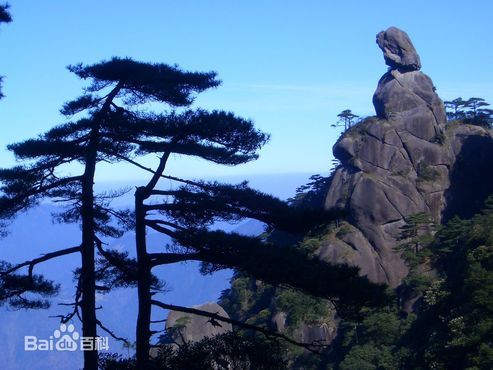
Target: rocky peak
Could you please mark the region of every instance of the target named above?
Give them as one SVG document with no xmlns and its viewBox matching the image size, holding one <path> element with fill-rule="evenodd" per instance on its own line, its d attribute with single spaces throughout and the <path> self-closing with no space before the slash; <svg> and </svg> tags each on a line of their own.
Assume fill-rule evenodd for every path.
<svg viewBox="0 0 493 370">
<path fill-rule="evenodd" d="M 407 33 L 395 27 L 391 27 L 377 34 L 376 41 L 383 53 L 386 64 L 393 69 L 399 69 L 408 71 L 417 70 L 421 68 L 420 58 L 415 49 Z"/>
<path fill-rule="evenodd" d="M 445 127 L 446 117 L 443 103 L 435 91 L 432 80 L 420 71 L 420 58 L 406 33 L 396 28 L 392 27 L 376 36 L 390 70 L 379 80 L 373 99 L 376 115 L 366 119 L 345 132 L 334 146 L 333 153 L 341 162 L 333 177 L 325 202 L 326 208 L 341 208 L 346 210 L 349 216 L 343 232 L 336 232 L 327 239 L 327 243 L 319 251 L 321 257 L 329 261 L 353 264 L 359 266 L 362 274 L 377 282 L 384 282 L 395 288 L 409 272 L 397 249 L 402 228 L 409 216 L 419 213 L 426 213 L 439 223 L 455 199 L 454 190 L 461 187 L 450 182 L 458 173 L 464 173 L 455 164 L 460 162 L 462 166 L 478 158 L 488 158 L 493 149 L 493 143 L 489 132 L 483 128 L 463 124 L 456 127 Z M 464 148 L 479 138 L 482 144 L 474 158 L 464 158 Z M 491 164 L 485 159 L 483 164 L 475 164 L 485 170 Z"/>
<path fill-rule="evenodd" d="M 420 59 L 411 41 L 406 33 L 394 27 L 390 27 L 387 31 L 380 32 L 377 36 L 377 43 L 383 52 L 385 61 L 390 67 L 389 71 L 383 75 L 378 84 L 377 89 L 373 97 L 373 103 L 378 117 L 388 119 L 400 114 L 407 112 L 406 116 L 425 116 L 430 113 L 434 116 L 429 120 L 429 124 L 444 125 L 446 120 L 445 110 L 442 101 L 435 92 L 435 88 L 431 79 L 419 70 L 421 68 Z"/>
</svg>

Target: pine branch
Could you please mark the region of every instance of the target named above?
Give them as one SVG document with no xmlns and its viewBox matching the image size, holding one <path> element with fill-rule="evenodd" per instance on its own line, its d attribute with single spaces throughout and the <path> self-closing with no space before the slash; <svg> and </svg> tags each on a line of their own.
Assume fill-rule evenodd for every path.
<svg viewBox="0 0 493 370">
<path fill-rule="evenodd" d="M 102 242 L 99 238 L 95 237 L 96 243 L 96 247 L 99 252 L 107 261 L 118 269 L 124 274 L 127 276 L 132 277 L 132 272 L 128 270 L 127 266 L 123 263 L 120 261 L 116 259 L 102 247 Z"/>
<path fill-rule="evenodd" d="M 154 267 L 160 265 L 170 264 L 187 261 L 193 260 L 198 261 L 203 261 L 200 253 L 149 253 L 148 256 L 149 257 L 151 266 Z"/>
<path fill-rule="evenodd" d="M 327 348 L 327 345 L 321 344 L 316 341 L 309 343 L 299 342 L 283 334 L 272 331 L 268 329 L 236 320 L 222 316 L 218 314 L 205 311 L 193 308 L 168 304 L 156 300 L 152 300 L 151 303 L 156 306 L 164 309 L 182 312 L 196 315 L 210 318 L 211 320 L 215 320 L 227 323 L 249 330 L 258 332 L 269 338 L 274 337 L 285 341 L 296 346 L 304 348 L 313 353 L 320 354 L 322 349 Z"/>
<path fill-rule="evenodd" d="M 150 223 L 146 222 L 146 226 L 147 226 L 159 232 L 169 236 L 173 238 L 176 238 L 177 233 L 156 223 Z"/>
<path fill-rule="evenodd" d="M 177 230 L 185 231 L 187 229 L 175 223 L 163 220 L 153 219 L 146 219 L 145 222 L 147 226 L 156 225 L 163 225 L 171 227 Z"/>
<path fill-rule="evenodd" d="M 161 174 L 160 177 L 166 179 L 174 181 L 201 188 L 207 189 L 211 187 L 207 185 L 199 182 L 194 181 L 173 176 Z M 121 155 L 117 153 L 110 153 L 115 157 L 127 162 L 143 170 L 156 175 L 156 171 L 137 162 L 125 156 Z M 155 190 L 150 193 L 155 194 Z"/>
<path fill-rule="evenodd" d="M 2 272 L 0 275 L 2 277 L 12 273 L 24 267 L 28 266 L 29 276 L 32 277 L 33 271 L 34 266 L 38 264 L 52 259 L 58 257 L 70 254 L 81 251 L 81 246 L 76 246 L 78 247 L 73 247 L 65 249 L 59 250 L 58 251 L 45 254 L 40 257 L 21 263 L 7 270 Z"/>
<path fill-rule="evenodd" d="M 126 345 L 130 345 L 130 342 L 125 338 L 117 336 L 115 333 L 108 328 L 103 325 L 100 320 L 96 320 L 97 325 L 104 331 L 107 333 L 113 338 L 118 341 L 124 342 Z"/>
</svg>

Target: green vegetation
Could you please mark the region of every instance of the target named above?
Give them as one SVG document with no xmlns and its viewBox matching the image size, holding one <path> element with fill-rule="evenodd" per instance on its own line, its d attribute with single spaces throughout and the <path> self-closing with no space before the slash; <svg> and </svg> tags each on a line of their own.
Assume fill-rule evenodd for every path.
<svg viewBox="0 0 493 370">
<path fill-rule="evenodd" d="M 419 162 L 417 168 L 418 181 L 424 182 L 437 180 L 436 179 L 439 177 L 439 173 L 434 169 L 424 162 Z"/>
<path fill-rule="evenodd" d="M 346 322 L 341 325 L 339 337 L 335 345 L 337 349 L 333 357 L 335 357 L 331 365 L 342 370 L 357 369 L 367 369 L 371 370 L 384 369 L 399 369 L 407 353 L 405 349 L 399 348 L 398 344 L 400 339 L 412 323 L 414 317 L 410 315 L 404 319 L 400 317 L 396 308 L 390 308 L 374 311 L 369 311 L 367 316 L 361 323 L 350 322 Z"/>
<path fill-rule="evenodd" d="M 493 365 L 493 234 L 491 226 L 493 222 L 493 198 L 489 198 L 483 211 L 469 220 L 453 219 L 446 226 L 439 230 L 431 247 L 436 267 L 440 274 L 441 279 L 427 292 L 426 301 L 414 328 L 414 334 L 421 330 L 421 342 L 411 341 L 412 347 L 417 355 L 414 364 L 433 363 L 436 369 L 491 369 Z"/>
<path fill-rule="evenodd" d="M 409 267 L 409 273 L 400 286 L 400 296 L 405 300 L 415 299 L 421 296 L 428 286 L 433 278 L 431 263 L 432 254 L 429 246 L 433 243 L 433 237 L 436 227 L 430 216 L 424 213 L 419 213 L 409 217 L 406 221 L 405 225 L 401 227 L 401 233 L 400 238 L 402 242 L 397 249 L 401 251 L 401 255 Z"/>
<path fill-rule="evenodd" d="M 330 180 L 318 175 L 289 202 L 252 189 L 245 182 L 235 185 L 176 178 L 165 174 L 169 158 L 174 154 L 186 155 L 225 165 L 237 165 L 256 159 L 260 148 L 267 142 L 269 136 L 255 129 L 252 122 L 223 111 L 189 109 L 197 93 L 220 85 L 214 72 L 185 72 L 174 66 L 138 62 L 131 59 L 114 58 L 95 64 L 70 66 L 69 70 L 90 83 L 83 95 L 65 104 L 62 110 L 68 121 L 33 139 L 7 146 L 20 162 L 16 167 L 0 170 L 0 219 L 9 221 L 21 212 L 48 200 L 63 205 L 63 211 L 55 216 L 57 221 L 81 224 L 81 245 L 47 253 L 40 257 L 14 265 L 0 261 L 0 304 L 30 308 L 45 308 L 59 289 L 55 283 L 33 273 L 34 266 L 70 254 L 80 253 L 82 262 L 75 272 L 76 292 L 72 311 L 60 317 L 63 323 L 80 316 L 84 337 L 96 337 L 98 328 L 107 330 L 97 317 L 96 292 L 107 292 L 114 288 L 138 286 L 138 315 L 136 327 L 136 368 L 148 370 L 151 339 L 152 305 L 166 309 L 167 304 L 152 297 L 164 287 L 152 273 L 153 267 L 192 260 L 202 262 L 201 272 L 207 274 L 226 268 L 235 268 L 276 292 L 271 297 L 273 312 L 286 312 L 291 335 L 301 322 L 311 322 L 329 315 L 329 306 L 322 299 L 337 301 L 339 316 L 357 317 L 361 306 L 380 306 L 386 299 L 384 287 L 370 282 L 356 267 L 330 264 L 312 255 L 319 245 L 311 230 L 321 228 L 340 217 L 341 211 L 325 211 L 321 205 Z M 111 206 L 111 200 L 125 193 L 121 191 L 98 194 L 95 190 L 95 172 L 101 162 L 116 164 L 123 161 L 153 174 L 147 185 L 135 188 L 135 209 L 122 210 Z M 251 237 L 212 228 L 218 222 L 236 222 L 252 218 L 267 225 L 269 237 Z M 136 258 L 107 247 L 104 239 L 122 236 L 125 231 L 135 231 Z M 172 238 L 172 245 L 167 245 L 158 253 L 148 252 L 146 234 L 148 228 Z M 270 310 L 256 310 L 256 322 L 263 327 L 246 327 L 265 334 Z M 84 351 L 84 369 L 95 369 L 98 361 L 97 350 Z M 156 168 L 148 168 L 139 163 L 143 155 L 155 154 L 160 158 Z M 65 174 L 64 167 L 72 163 L 81 163 L 81 172 L 74 176 Z M 287 342 L 303 347 L 309 347 L 312 343 L 283 337 Z M 162 190 L 157 186 L 162 177 L 176 183 Z M 142 108 L 151 102 L 155 112 Z M 186 307 L 174 306 L 174 310 L 188 312 Z M 305 243 L 298 243 L 306 235 Z M 166 109 L 185 108 L 179 111 Z"/>
<path fill-rule="evenodd" d="M 309 179 L 310 181 L 305 185 L 300 186 L 296 190 L 295 196 L 287 200 L 293 205 L 305 207 L 316 207 L 320 208 L 325 200 L 325 196 L 327 191 L 330 186 L 332 178 L 331 176 L 325 177 L 318 174 L 314 174 Z M 335 163 L 333 168 L 335 168 L 340 164 Z"/>
<path fill-rule="evenodd" d="M 489 127 L 493 124 L 493 110 L 485 107 L 491 106 L 483 98 L 473 97 L 465 100 L 460 97 L 452 100 L 444 102 L 447 112 L 447 117 L 449 121 L 461 121 L 464 123 L 474 124 Z"/>
<path fill-rule="evenodd" d="M 231 287 L 223 292 L 220 302 L 221 306 L 235 319 L 281 332 L 292 337 L 297 340 L 301 340 L 300 331 L 303 325 L 324 326 L 335 330 L 334 316 L 335 312 L 333 304 L 328 300 L 308 295 L 300 290 L 266 284 L 243 273 L 236 272 L 232 278 Z M 314 361 L 313 367 L 320 362 L 321 358 L 312 354 L 308 356 L 302 348 L 284 343 L 280 343 L 285 354 L 284 358 L 289 362 L 289 369 L 299 362 L 306 366 L 310 361 Z M 300 244 L 300 248 L 313 252 L 320 248 L 323 238 L 312 235 L 306 237 Z M 243 336 L 251 337 L 251 333 L 241 330 Z M 320 235 L 328 235 L 325 229 Z"/>
<path fill-rule="evenodd" d="M 432 143 L 436 143 L 440 145 L 442 145 L 444 144 L 446 139 L 446 135 L 441 131 L 440 131 L 430 140 Z"/>
<path fill-rule="evenodd" d="M 401 243 L 398 248 L 408 264 L 410 271 L 408 276 L 393 294 L 394 299 L 382 308 L 363 308 L 359 320 L 344 319 L 339 322 L 336 337 L 328 350 L 319 355 L 311 355 L 286 345 L 288 368 L 331 369 L 347 370 L 352 369 L 404 369 L 463 369 L 476 370 L 493 368 L 493 231 L 493 196 L 487 200 L 483 211 L 467 221 L 455 217 L 443 226 L 437 226 L 428 215 L 421 213 L 410 216 L 401 228 Z M 275 328 L 276 314 L 283 313 L 285 325 L 282 330 L 293 333 L 303 324 L 335 325 L 333 307 L 330 302 L 307 297 L 298 291 L 273 287 L 237 273 L 233 279 L 231 288 L 223 293 L 221 304 L 231 313 L 242 319 Z M 323 236 L 310 235 L 301 242 L 312 252 L 324 241 Z M 320 235 L 330 235 L 331 231 L 323 230 Z M 340 227 L 334 229 L 332 233 L 342 232 Z M 311 362 L 306 366 L 309 357 Z"/>
<path fill-rule="evenodd" d="M 347 368 L 364 369 L 491 369 L 493 364 L 493 231 L 490 227 L 493 222 L 493 198 L 489 198 L 483 211 L 469 220 L 453 219 L 438 230 L 434 238 L 430 238 L 430 231 L 434 225 L 422 215 L 418 215 L 408 222 L 409 245 L 420 246 L 415 258 L 410 260 L 411 273 L 408 279 L 427 280 L 426 284 L 413 286 L 408 283 L 407 288 L 414 290 L 414 296 L 422 294 L 421 302 L 415 313 L 403 316 L 397 303 L 386 312 L 379 310 L 372 311 L 360 324 L 347 323 L 341 326 L 344 338 L 339 350 L 344 352 L 341 362 L 337 362 L 341 369 Z M 435 277 L 423 276 L 422 267 L 427 264 L 432 264 L 435 270 Z M 355 338 L 350 329 L 352 324 L 359 330 L 356 342 L 347 347 L 348 337 Z M 359 366 L 357 361 L 366 362 L 373 365 Z"/>
<path fill-rule="evenodd" d="M 287 368 L 287 363 L 281 348 L 277 342 L 265 339 L 261 340 L 257 338 L 248 338 L 232 333 L 227 333 L 177 347 L 169 346 L 160 347 L 150 361 L 148 370 L 200 370 L 209 369 L 226 370 L 230 369 L 241 370 L 257 369 L 262 370 L 283 370 Z M 116 354 L 110 354 L 100 356 L 99 368 L 103 370 L 126 370 L 137 369 L 136 361 Z"/>
<path fill-rule="evenodd" d="M 333 127 L 344 127 L 344 131 L 348 130 L 356 123 L 359 116 L 353 113 L 350 109 L 346 109 L 337 115 L 338 119 L 337 123 L 330 125 Z"/>
<path fill-rule="evenodd" d="M 272 328 L 272 320 L 276 313 L 286 313 L 285 327 L 287 332 L 292 333 L 298 328 L 301 323 L 324 323 L 333 314 L 331 305 L 328 300 L 307 295 L 301 291 L 286 287 L 275 287 L 256 280 L 248 275 L 236 272 L 233 278 L 231 287 L 223 292 L 220 304 L 237 319 L 244 319 L 253 324 L 261 324 Z M 301 242 L 300 247 L 309 252 L 315 252 L 323 241 L 322 237 L 308 237 Z"/>
</svg>

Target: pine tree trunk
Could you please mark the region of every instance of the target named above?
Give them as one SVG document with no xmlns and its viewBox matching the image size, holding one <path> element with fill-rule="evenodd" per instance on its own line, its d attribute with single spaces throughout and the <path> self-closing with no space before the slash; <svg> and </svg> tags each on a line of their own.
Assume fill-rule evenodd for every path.
<svg viewBox="0 0 493 370">
<path fill-rule="evenodd" d="M 89 146 L 86 160 L 82 186 L 82 207 L 81 211 L 82 225 L 82 245 L 81 249 L 82 265 L 81 271 L 82 295 L 81 309 L 82 319 L 82 333 L 83 337 L 88 337 L 95 338 L 97 334 L 97 323 L 95 305 L 95 237 L 94 210 L 94 199 L 93 186 L 96 164 L 96 153 L 95 149 L 98 135 L 97 129 L 93 129 L 91 133 L 91 143 Z M 98 366 L 98 355 L 96 350 L 88 350 L 84 352 L 84 370 L 97 370 Z"/>
<path fill-rule="evenodd" d="M 81 212 L 82 226 L 82 240 L 81 253 L 82 261 L 81 266 L 82 298 L 81 306 L 82 326 L 82 336 L 96 339 L 97 333 L 96 300 L 95 301 L 96 290 L 95 267 L 95 248 L 96 228 L 94 216 L 94 179 L 95 175 L 100 136 L 100 122 L 105 119 L 106 114 L 110 109 L 111 103 L 121 89 L 123 85 L 121 81 L 108 95 L 103 106 L 94 119 L 86 154 L 85 163 L 85 169 L 82 182 Z M 96 349 L 84 351 L 84 370 L 98 370 L 98 353 Z"/>
<path fill-rule="evenodd" d="M 167 161 L 172 151 L 168 151 L 161 157 L 159 165 L 149 183 L 144 187 L 137 188 L 135 195 L 136 239 L 136 245 L 138 265 L 138 290 L 139 308 L 136 331 L 136 347 L 137 369 L 142 370 L 147 370 L 149 366 L 149 357 L 151 333 L 150 329 L 152 305 L 151 302 L 152 297 L 151 290 L 151 271 L 152 267 L 149 261 L 149 257 L 147 253 L 146 238 L 146 225 L 145 223 L 146 213 L 143 202 L 151 196 L 151 191 L 154 189 L 165 169 Z M 180 138 L 175 138 L 171 144 L 175 144 Z"/>
<path fill-rule="evenodd" d="M 141 187 L 136 190 L 135 197 L 136 227 L 136 245 L 139 275 L 138 276 L 138 315 L 136 331 L 136 346 L 137 368 L 143 370 L 147 370 L 149 365 L 150 338 L 151 336 L 150 330 L 151 312 L 152 308 L 151 303 L 151 268 L 147 254 L 146 239 L 145 210 L 144 211 L 145 189 Z"/>
</svg>

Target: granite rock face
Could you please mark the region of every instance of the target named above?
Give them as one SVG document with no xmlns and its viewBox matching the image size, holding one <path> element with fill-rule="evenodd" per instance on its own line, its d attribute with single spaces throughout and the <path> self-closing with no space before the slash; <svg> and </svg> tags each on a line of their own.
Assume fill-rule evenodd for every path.
<svg viewBox="0 0 493 370">
<path fill-rule="evenodd" d="M 196 342 L 208 337 L 212 337 L 220 334 L 224 334 L 232 331 L 232 325 L 228 323 L 218 322 L 213 324 L 209 318 L 202 316 L 175 311 L 170 311 L 166 323 L 166 329 L 170 332 L 173 339 L 176 343 L 181 344 L 184 342 Z M 221 316 L 228 318 L 230 317 L 223 308 L 216 303 L 210 302 L 198 306 L 194 306 L 193 308 L 211 313 L 216 313 Z"/>
<path fill-rule="evenodd" d="M 330 238 L 319 251 L 320 256 L 328 261 L 346 263 L 359 266 L 362 274 L 368 276 L 372 281 L 386 283 L 393 287 L 398 286 L 409 270 L 396 249 L 399 243 L 401 228 L 409 216 L 423 212 L 429 214 L 437 223 L 450 216 L 461 184 L 452 183 L 457 170 L 456 164 L 460 162 L 464 168 L 474 161 L 477 167 L 489 172 L 488 166 L 492 165 L 488 157 L 493 150 L 493 143 L 489 131 L 481 127 L 466 125 L 447 128 L 443 103 L 436 93 L 431 79 L 420 71 L 419 57 L 406 33 L 392 27 L 378 34 L 377 41 L 384 53 L 385 60 L 391 68 L 380 80 L 373 98 L 376 116 L 368 118 L 353 127 L 343 134 L 333 148 L 334 156 L 340 160 L 341 164 L 335 173 L 326 197 L 325 208 L 344 208 L 349 215 L 348 224 L 344 226 L 344 232 Z M 483 143 L 472 159 L 465 151 L 465 145 L 479 139 Z M 482 199 L 468 199 L 461 202 L 482 204 Z M 476 192 L 471 192 L 470 198 L 478 197 Z M 491 189 L 487 188 L 482 193 L 487 194 Z"/>
<path fill-rule="evenodd" d="M 446 118 L 443 103 L 436 93 L 431 79 L 426 75 L 419 71 L 402 72 L 396 69 L 393 69 L 383 75 L 379 82 L 373 98 L 373 103 L 378 117 L 389 119 L 394 117 L 395 115 L 407 112 L 405 116 L 410 117 L 414 121 L 416 116 L 420 115 L 422 120 L 428 120 L 428 115 L 433 114 L 431 118 L 435 120 L 437 124 L 445 124 Z M 415 129 L 419 129 L 419 123 L 417 123 Z M 425 124 L 420 126 L 426 126 Z"/>
<path fill-rule="evenodd" d="M 419 70 L 421 67 L 420 59 L 407 33 L 395 27 L 391 27 L 377 34 L 376 41 L 383 53 L 386 64 L 392 68 L 406 70 Z"/>
</svg>

